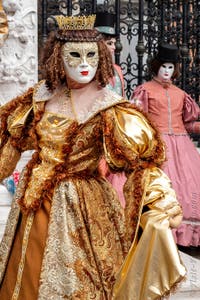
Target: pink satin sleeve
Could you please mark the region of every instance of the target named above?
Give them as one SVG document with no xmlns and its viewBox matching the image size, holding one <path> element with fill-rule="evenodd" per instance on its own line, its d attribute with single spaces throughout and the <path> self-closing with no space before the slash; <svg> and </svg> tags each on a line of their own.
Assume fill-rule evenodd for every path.
<svg viewBox="0 0 200 300">
<path fill-rule="evenodd" d="M 197 120 L 200 115 L 200 108 L 196 102 L 186 93 L 185 92 L 185 96 L 183 110 L 183 119 L 184 123 L 185 123 Z"/>
<path fill-rule="evenodd" d="M 192 121 L 194 122 L 189 122 L 185 123 L 185 127 L 188 133 L 199 134 L 200 134 L 200 121 Z"/>
<path fill-rule="evenodd" d="M 148 92 L 145 90 L 144 85 L 141 85 L 137 87 L 134 91 L 131 98 L 130 102 L 142 109 L 144 112 L 148 112 Z"/>
</svg>

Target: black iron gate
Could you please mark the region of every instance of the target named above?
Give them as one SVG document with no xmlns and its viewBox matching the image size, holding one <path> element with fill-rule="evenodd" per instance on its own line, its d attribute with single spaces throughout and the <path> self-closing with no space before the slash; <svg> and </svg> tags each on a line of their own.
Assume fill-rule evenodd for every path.
<svg viewBox="0 0 200 300">
<path fill-rule="evenodd" d="M 148 61 L 156 50 L 158 43 L 162 40 L 175 43 L 180 47 L 181 57 L 181 76 L 176 84 L 181 87 L 191 95 L 199 104 L 200 100 L 200 0 L 147 0 L 131 1 L 125 0 L 121 1 L 113 0 L 101 0 L 97 1 L 83 0 L 59 0 L 55 1 L 49 0 L 38 0 L 39 20 L 39 37 L 40 35 L 39 45 L 46 37 L 48 32 L 47 25 L 47 20 L 51 15 L 62 14 L 66 15 L 89 14 L 94 13 L 98 10 L 105 10 L 115 13 L 116 19 L 116 32 L 118 36 L 117 42 L 116 59 L 116 63 L 120 64 L 124 75 L 127 99 L 130 97 L 135 86 L 146 80 L 150 79 L 148 71 Z"/>
</svg>

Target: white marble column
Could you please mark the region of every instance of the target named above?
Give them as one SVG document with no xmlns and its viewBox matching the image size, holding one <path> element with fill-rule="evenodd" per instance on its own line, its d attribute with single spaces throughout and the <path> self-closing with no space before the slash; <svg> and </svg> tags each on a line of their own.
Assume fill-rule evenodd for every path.
<svg viewBox="0 0 200 300">
<path fill-rule="evenodd" d="M 7 15 L 9 30 L 8 37 L 0 48 L 0 106 L 6 103 L 11 99 L 21 94 L 31 86 L 38 81 L 38 46 L 37 5 L 37 1 L 27 0 L 2 0 L 3 8 Z M 12 197 L 3 185 L 0 183 L 0 238 L 1 240 L 11 203 Z M 30 153 L 26 152 L 22 157 L 17 167 L 20 171 L 30 157 Z"/>
</svg>

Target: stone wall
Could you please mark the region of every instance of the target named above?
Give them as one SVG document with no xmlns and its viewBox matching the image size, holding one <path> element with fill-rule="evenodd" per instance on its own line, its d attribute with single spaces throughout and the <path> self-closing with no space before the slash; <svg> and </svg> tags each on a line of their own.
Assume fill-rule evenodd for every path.
<svg viewBox="0 0 200 300">
<path fill-rule="evenodd" d="M 6 103 L 11 99 L 22 93 L 35 83 L 38 79 L 38 41 L 37 1 L 27 0 L 2 0 L 4 10 L 7 16 L 8 22 L 8 37 L 0 48 L 0 106 Z M 12 197 L 3 185 L 0 183 L 0 238 L 1 240 L 11 203 Z M 30 157 L 31 153 L 25 152 L 17 166 L 19 172 Z"/>
</svg>

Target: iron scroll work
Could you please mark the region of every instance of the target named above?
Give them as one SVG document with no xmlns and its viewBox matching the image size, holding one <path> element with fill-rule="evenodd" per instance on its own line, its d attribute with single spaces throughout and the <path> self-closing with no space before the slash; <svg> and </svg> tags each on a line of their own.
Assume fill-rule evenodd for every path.
<svg viewBox="0 0 200 300">
<path fill-rule="evenodd" d="M 181 76 L 176 83 L 188 93 L 199 103 L 200 101 L 200 0 L 165 0 L 131 1 L 125 0 L 121 1 L 117 0 L 104 1 L 102 0 L 96 1 L 84 0 L 86 1 L 66 0 L 68 1 L 60 0 L 55 1 L 49 0 L 38 1 L 39 13 L 39 32 L 41 40 L 45 40 L 48 32 L 47 21 L 52 15 L 63 14 L 65 15 L 90 14 L 100 10 L 107 11 L 114 13 L 116 17 L 116 31 L 117 35 L 116 54 L 116 63 L 120 64 L 123 71 L 127 98 L 130 99 L 133 91 L 138 84 L 150 79 L 148 68 L 148 62 L 155 52 L 160 41 L 164 41 L 176 43 L 180 49 Z"/>
</svg>

